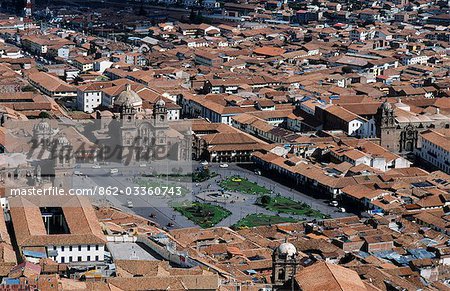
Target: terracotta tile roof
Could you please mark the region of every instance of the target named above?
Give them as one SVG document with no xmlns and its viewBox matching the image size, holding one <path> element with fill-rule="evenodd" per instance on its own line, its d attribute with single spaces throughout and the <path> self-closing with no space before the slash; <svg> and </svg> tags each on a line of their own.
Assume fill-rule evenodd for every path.
<svg viewBox="0 0 450 291">
<path fill-rule="evenodd" d="M 433 144 L 440 147 L 445 150 L 445 151 L 450 152 L 450 129 L 437 129 L 435 130 L 428 130 L 424 132 L 420 133 L 421 137 L 425 140 L 428 141 Z"/>
<path fill-rule="evenodd" d="M 254 53 L 260 55 L 268 56 L 272 57 L 276 56 L 280 56 L 285 53 L 285 50 L 281 48 L 275 47 L 263 46 L 265 47 L 259 47 L 254 49 L 253 52 Z"/>
<path fill-rule="evenodd" d="M 36 204 L 41 203 L 45 200 L 39 202 L 30 197 L 25 198 L 21 197 L 14 197 L 10 199 L 11 211 L 11 216 L 18 245 L 22 247 L 33 246 L 63 245 L 84 244 L 103 244 L 105 240 L 104 236 L 89 200 L 83 197 L 74 196 L 71 200 L 64 197 L 65 201 L 52 197 L 52 203 L 48 199 L 46 204 Z M 70 234 L 60 234 L 48 235 L 43 222 L 41 213 L 38 205 L 58 205 L 58 200 L 61 204 L 66 221 L 69 227 Z"/>
<path fill-rule="evenodd" d="M 368 199 L 373 199 L 381 196 L 386 194 L 386 191 L 378 190 L 374 190 L 364 185 L 350 185 L 346 187 L 344 187 L 341 191 L 345 194 L 357 199 L 367 198 Z"/>
<path fill-rule="evenodd" d="M 347 122 L 349 122 L 356 119 L 363 119 L 363 118 L 352 112 L 340 106 L 331 105 L 324 108 L 324 110 L 337 117 Z"/>
<path fill-rule="evenodd" d="M 337 265 L 323 262 L 319 262 L 302 270 L 295 276 L 295 280 L 302 290 L 306 291 L 329 290 L 356 291 L 363 291 L 367 290 L 366 287 L 356 272 L 350 269 Z"/>
<path fill-rule="evenodd" d="M 112 290 L 156 290 L 154 291 L 163 290 L 175 290 L 179 291 L 184 290 L 188 290 L 180 279 L 175 277 L 147 277 L 125 278 L 121 278 L 117 277 L 108 279 L 107 281 L 111 288 L 118 288 Z M 202 288 L 198 290 L 202 290 Z"/>
<path fill-rule="evenodd" d="M 40 72 L 29 75 L 30 82 L 31 81 L 37 84 L 38 84 L 50 92 L 64 92 L 69 91 L 73 92 L 77 90 L 72 86 L 55 76 L 48 74 L 44 72 Z"/>
</svg>

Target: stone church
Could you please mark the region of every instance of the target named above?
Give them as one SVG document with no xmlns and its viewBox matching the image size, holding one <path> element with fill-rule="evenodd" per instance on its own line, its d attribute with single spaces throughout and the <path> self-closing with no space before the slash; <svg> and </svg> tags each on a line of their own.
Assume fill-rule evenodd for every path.
<svg viewBox="0 0 450 291">
<path fill-rule="evenodd" d="M 181 122 L 168 122 L 167 109 L 163 100 L 157 101 L 152 110 L 143 109 L 143 102 L 137 93 L 131 90 L 131 86 L 127 85 L 126 90 L 121 93 L 114 101 L 114 106 L 111 112 L 99 112 L 100 126 L 95 132 L 95 138 L 100 146 L 106 150 L 100 149 L 100 160 L 108 160 L 126 163 L 152 162 L 151 161 L 168 159 L 174 161 L 190 161 L 192 145 L 191 140 L 192 133 L 188 125 Z"/>
<path fill-rule="evenodd" d="M 414 151 L 418 146 L 418 141 L 419 133 L 431 128 L 449 128 L 450 124 L 450 117 L 442 114 L 436 109 L 435 113 L 420 114 L 412 111 L 409 105 L 402 103 L 400 99 L 394 106 L 386 101 L 379 107 L 375 117 L 376 123 L 377 135 L 380 139 L 380 145 L 393 152 L 400 153 L 406 153 Z"/>
</svg>

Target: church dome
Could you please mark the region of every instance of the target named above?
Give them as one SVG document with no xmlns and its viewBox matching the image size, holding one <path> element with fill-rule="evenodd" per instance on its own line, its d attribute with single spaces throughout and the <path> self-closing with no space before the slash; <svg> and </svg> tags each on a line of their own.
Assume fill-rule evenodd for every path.
<svg viewBox="0 0 450 291">
<path fill-rule="evenodd" d="M 383 107 L 381 108 L 385 111 L 389 111 L 392 110 L 392 107 L 390 103 L 386 101 L 384 101 L 381 106 Z"/>
<path fill-rule="evenodd" d="M 122 92 L 114 102 L 114 105 L 120 107 L 124 106 L 128 106 L 137 107 L 142 106 L 142 100 L 137 93 L 132 90 L 131 91 L 131 87 L 128 83 L 126 86 L 126 90 Z"/>
<path fill-rule="evenodd" d="M 50 125 L 46 122 L 47 121 L 42 120 L 40 122 L 34 125 L 34 129 L 35 131 L 43 133 L 44 132 L 49 132 L 51 129 Z"/>
<path fill-rule="evenodd" d="M 156 106 L 159 107 L 165 107 L 165 103 L 164 100 L 160 99 L 156 102 Z"/>
<path fill-rule="evenodd" d="M 278 254 L 281 255 L 292 256 L 296 254 L 297 252 L 296 248 L 295 247 L 292 243 L 286 242 L 285 242 L 281 244 L 277 249 Z"/>
</svg>

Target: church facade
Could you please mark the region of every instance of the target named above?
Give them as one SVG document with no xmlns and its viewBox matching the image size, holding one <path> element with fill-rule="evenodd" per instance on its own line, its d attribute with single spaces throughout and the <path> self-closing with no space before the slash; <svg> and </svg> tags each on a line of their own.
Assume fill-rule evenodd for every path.
<svg viewBox="0 0 450 291">
<path fill-rule="evenodd" d="M 428 129 L 437 128 L 449 128 L 450 124 L 450 117 L 440 114 L 438 108 L 435 113 L 429 114 L 420 114 L 412 112 L 409 106 L 401 102 L 401 100 L 393 106 L 386 101 L 379 108 L 375 117 L 376 121 L 377 137 L 380 137 L 380 144 L 388 150 L 397 153 L 408 153 L 412 152 L 418 147 L 419 135 L 422 132 Z"/>
<path fill-rule="evenodd" d="M 106 125 L 101 121 L 102 127 L 106 129 L 100 143 L 101 146 L 110 148 L 100 152 L 106 153 L 98 158 L 105 160 L 109 158 L 107 152 L 114 152 L 118 162 L 127 164 L 135 162 L 137 163 L 168 159 L 174 161 L 190 161 L 192 147 L 191 140 L 192 133 L 185 125 L 177 127 L 180 123 L 169 122 L 168 115 L 168 111 L 164 101 L 160 100 L 156 102 L 151 110 L 144 110 L 142 100 L 136 92 L 132 91 L 130 86 L 127 86 L 125 91 L 120 94 L 118 98 L 114 101 L 113 118 L 109 119 Z"/>
</svg>

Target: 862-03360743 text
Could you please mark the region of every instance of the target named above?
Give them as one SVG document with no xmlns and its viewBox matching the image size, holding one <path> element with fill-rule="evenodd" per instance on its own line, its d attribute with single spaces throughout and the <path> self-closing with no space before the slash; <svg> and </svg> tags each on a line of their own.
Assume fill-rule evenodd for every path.
<svg viewBox="0 0 450 291">
<path fill-rule="evenodd" d="M 96 186 L 91 188 L 76 188 L 66 189 L 59 187 L 50 187 L 40 188 L 36 187 L 26 188 L 13 188 L 9 190 L 11 196 L 62 196 L 66 195 L 89 196 L 97 195 L 104 196 L 115 196 L 119 195 L 136 196 L 182 196 L 182 188 L 177 186 L 162 186 L 146 187 L 142 186 L 126 187 L 122 189 L 120 187 L 110 186 L 104 187 L 100 186 Z"/>
</svg>

